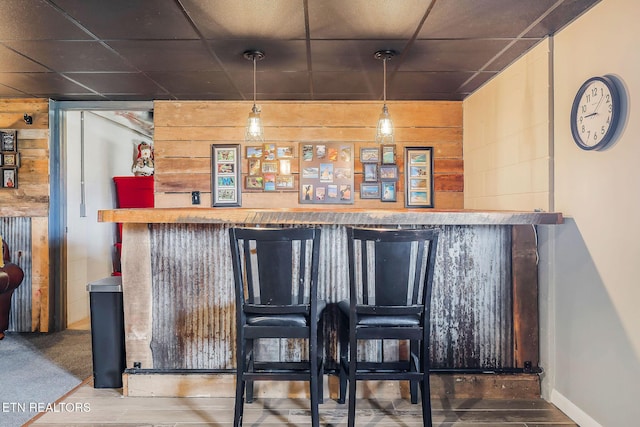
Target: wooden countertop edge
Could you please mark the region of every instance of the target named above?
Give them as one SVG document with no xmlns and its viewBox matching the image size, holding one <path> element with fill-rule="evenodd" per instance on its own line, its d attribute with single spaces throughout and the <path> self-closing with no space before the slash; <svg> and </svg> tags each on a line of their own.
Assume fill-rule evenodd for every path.
<svg viewBox="0 0 640 427">
<path fill-rule="evenodd" d="M 562 213 L 546 212 L 458 210 L 435 210 L 397 209 L 392 210 L 342 209 L 336 211 L 301 209 L 260 209 L 238 208 L 142 208 L 140 209 L 124 209 L 102 210 L 98 211 L 98 222 L 131 223 L 220 223 L 253 225 L 262 224 L 300 224 L 331 225 L 336 224 L 349 225 L 490 225 L 563 224 Z"/>
</svg>

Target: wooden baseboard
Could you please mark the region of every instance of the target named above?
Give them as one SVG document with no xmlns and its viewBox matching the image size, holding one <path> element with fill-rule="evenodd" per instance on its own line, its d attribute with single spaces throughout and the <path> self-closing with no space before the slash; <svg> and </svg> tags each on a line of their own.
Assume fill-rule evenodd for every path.
<svg viewBox="0 0 640 427">
<path fill-rule="evenodd" d="M 539 398 L 541 393 L 539 377 L 535 374 L 431 374 L 431 398 L 484 399 L 532 399 Z M 124 374 L 123 383 L 123 394 L 129 396 L 160 397 L 234 397 L 235 374 Z M 360 381 L 357 388 L 357 396 L 364 398 L 372 398 L 389 399 L 409 397 L 408 383 L 393 381 Z M 304 382 L 289 382 L 270 381 L 266 382 L 255 382 L 254 397 L 281 398 L 285 397 L 294 398 L 308 397 L 308 384 Z M 325 396 L 336 400 L 338 393 L 338 378 L 334 376 L 324 376 Z"/>
</svg>

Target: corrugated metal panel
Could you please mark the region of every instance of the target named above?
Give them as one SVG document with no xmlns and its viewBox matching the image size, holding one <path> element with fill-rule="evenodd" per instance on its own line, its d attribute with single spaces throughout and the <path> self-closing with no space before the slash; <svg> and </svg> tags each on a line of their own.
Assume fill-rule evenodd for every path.
<svg viewBox="0 0 640 427">
<path fill-rule="evenodd" d="M 212 224 L 153 224 L 151 229 L 153 306 L 152 350 L 155 369 L 232 369 L 235 365 L 235 317 L 233 279 L 228 242 L 228 226 Z M 442 232 L 438 253 L 432 301 L 432 328 L 431 351 L 433 368 L 492 368 L 511 367 L 513 363 L 510 250 L 511 228 L 503 226 L 440 226 Z M 328 368 L 334 367 L 338 352 L 336 335 L 338 313 L 334 303 L 348 297 L 348 274 L 345 227 L 323 226 L 320 261 L 319 297 L 330 303 L 325 316 L 325 348 Z M 262 344 L 259 352 L 263 358 L 285 358 L 293 360 L 305 356 L 305 348 L 298 343 L 284 343 L 272 340 Z M 381 346 L 374 344 L 362 349 L 363 357 L 378 359 L 382 352 Z M 399 353 L 397 347 L 385 345 L 385 356 Z"/>
<path fill-rule="evenodd" d="M 13 292 L 9 326 L 8 331 L 27 332 L 31 332 L 32 322 L 32 284 L 31 231 L 31 218 L 27 217 L 8 217 L 6 218 L 0 218 L 0 234 L 10 247 L 12 261 L 23 269 L 25 275 L 22 284 Z"/>
</svg>

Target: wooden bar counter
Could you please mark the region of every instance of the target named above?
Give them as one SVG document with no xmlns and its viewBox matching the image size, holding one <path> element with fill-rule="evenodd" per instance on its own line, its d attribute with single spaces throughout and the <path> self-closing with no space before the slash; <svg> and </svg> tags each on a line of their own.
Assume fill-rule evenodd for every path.
<svg viewBox="0 0 640 427">
<path fill-rule="evenodd" d="M 233 395 L 235 331 L 233 278 L 228 239 L 228 228 L 235 225 L 258 226 L 296 226 L 317 225 L 322 227 L 319 297 L 329 302 L 325 320 L 326 355 L 329 372 L 334 368 L 337 355 L 335 302 L 348 297 L 345 225 L 376 227 L 433 227 L 441 230 L 432 299 L 431 361 L 435 372 L 463 373 L 468 372 L 537 373 L 538 356 L 537 254 L 535 226 L 561 224 L 564 218 L 558 213 L 496 211 L 390 209 L 386 210 L 344 209 L 329 210 L 295 209 L 190 208 L 103 210 L 97 215 L 100 222 L 123 223 L 122 268 L 127 370 L 124 393 L 131 395 Z M 284 344 L 277 340 L 266 340 L 260 344 L 259 355 L 264 358 L 304 358 L 305 347 L 298 344 Z M 361 348 L 368 358 L 397 357 L 403 353 L 402 344 Z M 212 386 L 215 376 L 226 385 Z M 526 381 L 538 381 L 533 374 Z M 162 376 L 162 388 L 155 380 Z"/>
</svg>

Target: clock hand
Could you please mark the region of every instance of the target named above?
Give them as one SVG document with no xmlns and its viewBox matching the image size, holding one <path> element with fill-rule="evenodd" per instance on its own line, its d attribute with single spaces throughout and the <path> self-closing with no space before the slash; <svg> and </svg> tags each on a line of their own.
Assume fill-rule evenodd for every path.
<svg viewBox="0 0 640 427">
<path fill-rule="evenodd" d="M 593 112 L 595 113 L 592 113 L 588 115 L 584 116 L 584 118 L 587 118 L 597 115 L 597 112 Z"/>
</svg>

